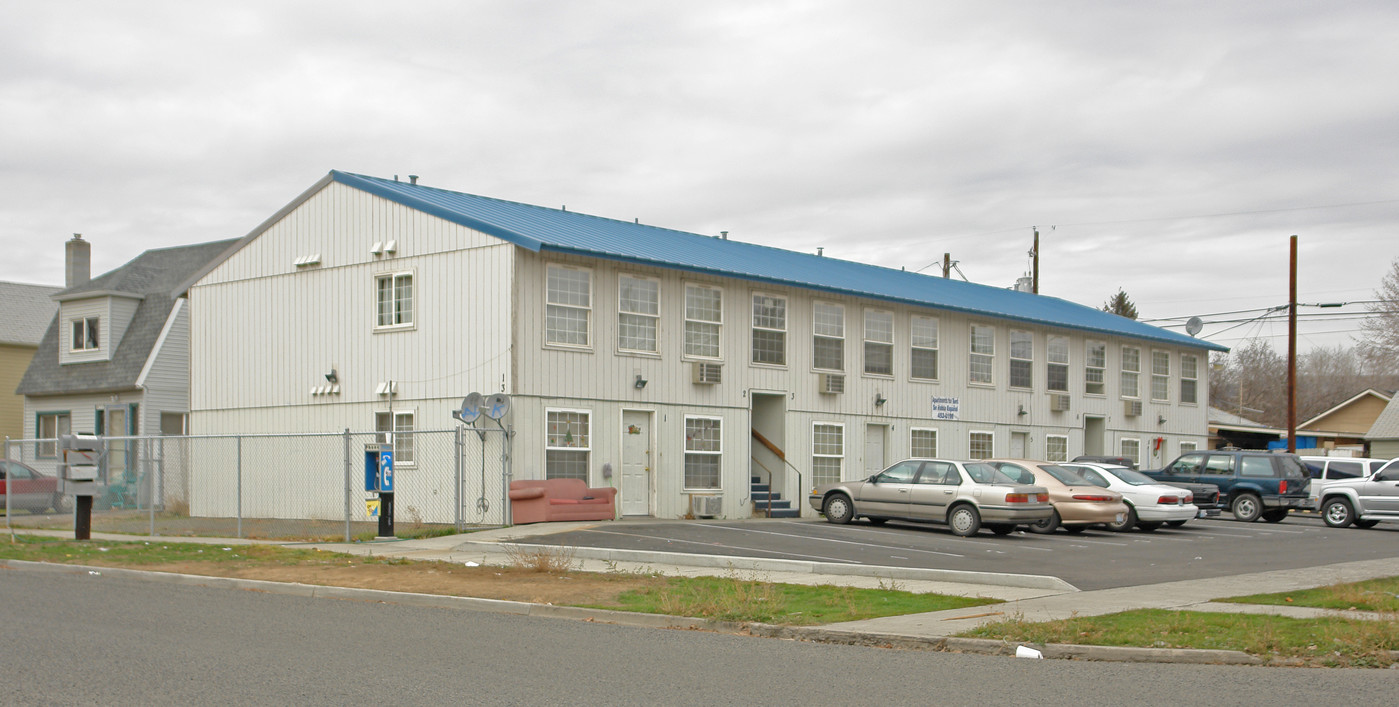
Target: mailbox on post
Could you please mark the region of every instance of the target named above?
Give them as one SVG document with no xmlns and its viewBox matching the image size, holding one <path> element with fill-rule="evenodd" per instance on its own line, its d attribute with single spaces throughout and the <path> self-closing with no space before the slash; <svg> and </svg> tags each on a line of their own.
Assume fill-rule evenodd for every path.
<svg viewBox="0 0 1399 707">
<path fill-rule="evenodd" d="M 82 540 L 90 539 L 92 497 L 105 493 L 107 483 L 105 462 L 106 442 L 102 437 L 91 435 L 71 434 L 59 436 L 59 444 L 62 454 L 62 462 L 59 466 L 59 492 L 75 496 L 75 514 L 74 523 L 75 539 Z"/>
<path fill-rule="evenodd" d="M 365 490 L 379 495 L 378 537 L 394 537 L 393 519 L 394 461 L 392 443 L 370 443 L 365 445 Z"/>
</svg>

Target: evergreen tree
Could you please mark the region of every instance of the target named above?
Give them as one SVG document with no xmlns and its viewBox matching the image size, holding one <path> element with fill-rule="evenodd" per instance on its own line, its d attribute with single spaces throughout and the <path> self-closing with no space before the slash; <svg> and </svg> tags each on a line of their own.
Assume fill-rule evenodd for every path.
<svg viewBox="0 0 1399 707">
<path fill-rule="evenodd" d="M 1138 317 L 1137 309 L 1125 292 L 1120 288 L 1117 294 L 1111 297 L 1102 308 L 1103 311 L 1113 313 L 1131 319 L 1136 320 Z"/>
</svg>

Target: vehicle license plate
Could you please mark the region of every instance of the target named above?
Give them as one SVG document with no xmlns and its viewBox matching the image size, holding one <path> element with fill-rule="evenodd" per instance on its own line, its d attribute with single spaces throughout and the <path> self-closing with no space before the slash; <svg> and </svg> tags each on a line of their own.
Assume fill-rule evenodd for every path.
<svg viewBox="0 0 1399 707">
<path fill-rule="evenodd" d="M 1115 517 L 1115 522 L 1119 523 L 1124 522 L 1125 518 L 1125 514 L 1117 514 Z"/>
</svg>

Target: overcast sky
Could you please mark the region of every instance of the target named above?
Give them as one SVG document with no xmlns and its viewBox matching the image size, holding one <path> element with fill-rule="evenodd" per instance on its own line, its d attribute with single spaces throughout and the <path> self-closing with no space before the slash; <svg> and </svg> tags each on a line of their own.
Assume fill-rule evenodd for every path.
<svg viewBox="0 0 1399 707">
<path fill-rule="evenodd" d="M 735 239 L 936 274 L 947 251 L 971 281 L 1006 287 L 1028 271 L 1033 226 L 1041 233 L 1041 292 L 1097 307 L 1123 287 L 1146 319 L 1247 310 L 1287 303 L 1288 236 L 1300 236 L 1300 302 L 1369 300 L 1399 249 L 1399 7 L 1393 0 L 1226 2 L 1025 1 L 668 2 L 485 0 L 473 2 L 87 2 L 2 0 L 5 21 L 0 24 L 0 280 L 62 285 L 64 241 L 78 231 L 93 244 L 94 275 L 115 268 L 147 249 L 243 236 L 333 168 L 381 177 L 417 174 L 426 185 L 709 234 L 725 230 Z M 1260 334 L 1285 351 L 1286 323 L 1206 326 L 1203 336 L 1231 347 Z M 1302 348 L 1349 343 L 1358 322 L 1337 317 L 1303 324 Z"/>
</svg>

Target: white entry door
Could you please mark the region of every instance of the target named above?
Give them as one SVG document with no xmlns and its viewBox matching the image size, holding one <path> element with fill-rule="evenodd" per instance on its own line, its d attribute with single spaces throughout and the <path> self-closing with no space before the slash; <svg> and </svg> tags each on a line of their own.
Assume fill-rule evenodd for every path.
<svg viewBox="0 0 1399 707">
<path fill-rule="evenodd" d="M 1011 458 L 1020 459 L 1026 458 L 1028 434 L 1024 432 L 1013 432 L 1011 436 L 1011 445 L 1010 454 Z"/>
<path fill-rule="evenodd" d="M 865 470 L 867 475 L 873 475 L 883 470 L 886 466 L 885 457 L 885 425 L 867 425 L 865 448 Z"/>
<path fill-rule="evenodd" d="M 624 411 L 623 416 L 623 432 L 621 482 L 621 503 L 623 515 L 648 516 L 654 514 L 651 507 L 652 483 L 651 413 L 640 411 Z"/>
</svg>

